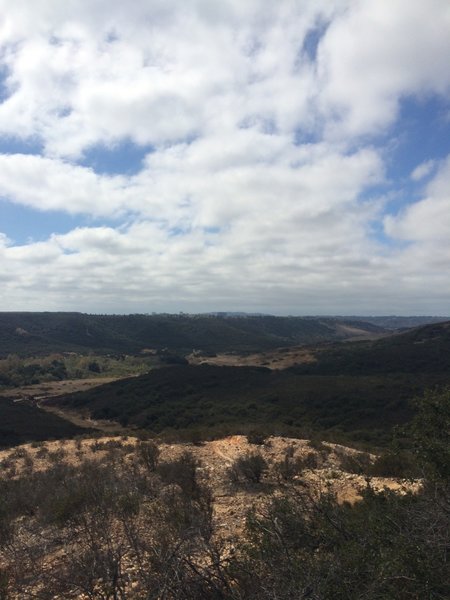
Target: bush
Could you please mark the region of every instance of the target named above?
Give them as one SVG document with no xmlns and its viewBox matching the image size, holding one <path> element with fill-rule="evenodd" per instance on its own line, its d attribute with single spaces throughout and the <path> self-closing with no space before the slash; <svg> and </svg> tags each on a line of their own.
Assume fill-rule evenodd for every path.
<svg viewBox="0 0 450 600">
<path fill-rule="evenodd" d="M 382 454 L 374 461 L 369 470 L 369 474 L 376 477 L 389 477 L 404 478 L 419 475 L 417 465 L 415 465 L 413 458 L 408 452 L 396 452 L 390 451 Z"/>
<path fill-rule="evenodd" d="M 372 462 L 369 454 L 364 452 L 356 453 L 349 453 L 346 451 L 341 451 L 335 450 L 340 459 L 340 468 L 346 472 L 361 475 L 367 475 L 372 474 Z"/>
<path fill-rule="evenodd" d="M 48 456 L 49 450 L 47 446 L 46 445 L 42 445 L 37 451 L 35 455 L 36 458 L 38 459 L 42 459 Z"/>
<path fill-rule="evenodd" d="M 144 464 L 148 471 L 155 471 L 158 465 L 160 451 L 158 447 L 154 442 L 150 441 L 141 442 L 136 446 L 136 451 L 141 463 Z"/>
<path fill-rule="evenodd" d="M 265 444 L 267 439 L 267 435 L 261 431 L 256 429 L 254 429 L 249 431 L 246 437 L 249 444 L 256 445 L 263 445 Z"/>
<path fill-rule="evenodd" d="M 259 483 L 265 472 L 267 471 L 268 467 L 267 463 L 261 454 L 257 453 L 247 453 L 245 456 L 239 457 L 235 460 L 229 470 L 229 477 L 232 482 L 235 483 L 243 481 L 254 483 Z"/>
<path fill-rule="evenodd" d="M 279 480 L 290 481 L 296 476 L 300 475 L 305 467 L 304 462 L 300 457 L 294 457 L 292 450 L 292 446 L 286 449 L 284 456 L 280 461 L 276 462 L 274 466 L 276 475 Z"/>
<path fill-rule="evenodd" d="M 169 462 L 160 463 L 157 468 L 157 472 L 160 476 L 163 482 L 167 484 L 177 484 L 188 497 L 195 497 L 199 492 L 199 487 L 197 481 L 197 462 L 191 453 L 186 451 L 179 458 Z"/>
<path fill-rule="evenodd" d="M 67 456 L 67 452 L 62 448 L 60 448 L 53 451 L 48 451 L 47 456 L 48 460 L 54 464 L 63 461 L 66 456 Z"/>
<path fill-rule="evenodd" d="M 329 447 L 324 444 L 318 437 L 314 436 L 308 441 L 308 446 L 313 449 L 319 452 L 322 452 L 327 454 L 331 453 Z"/>
<path fill-rule="evenodd" d="M 321 460 L 319 460 L 319 456 L 315 453 L 313 452 L 309 452 L 309 453 L 299 459 L 302 469 L 308 469 L 313 470 L 317 468 L 319 468 L 320 463 L 321 465 Z"/>
</svg>

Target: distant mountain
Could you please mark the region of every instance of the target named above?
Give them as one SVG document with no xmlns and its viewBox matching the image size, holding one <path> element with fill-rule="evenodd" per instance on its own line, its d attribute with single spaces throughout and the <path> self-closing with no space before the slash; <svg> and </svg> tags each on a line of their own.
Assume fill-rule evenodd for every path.
<svg viewBox="0 0 450 600">
<path fill-rule="evenodd" d="M 285 346 L 342 340 L 383 334 L 385 330 L 375 324 L 324 318 L 257 316 L 175 315 L 91 315 L 79 313 L 49 313 L 5 312 L 0 314 L 0 357 L 13 353 L 24 355 L 43 354 L 57 352 L 88 352 L 92 350 L 101 353 L 139 353 L 146 349 L 160 350 L 164 348 L 183 353 L 197 349 L 209 352 L 251 352 Z"/>
</svg>

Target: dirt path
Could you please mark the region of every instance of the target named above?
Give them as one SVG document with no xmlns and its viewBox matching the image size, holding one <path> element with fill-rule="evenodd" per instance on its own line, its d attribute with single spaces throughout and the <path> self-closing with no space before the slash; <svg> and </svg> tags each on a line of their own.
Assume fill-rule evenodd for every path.
<svg viewBox="0 0 450 600">
<path fill-rule="evenodd" d="M 117 422 L 106 421 L 90 419 L 72 411 L 64 410 L 54 406 L 49 406 L 43 403 L 44 398 L 36 404 L 40 409 L 53 414 L 82 428 L 98 430 L 108 435 L 120 435 L 129 433 L 129 429 L 126 429 Z"/>
<path fill-rule="evenodd" d="M 96 378 L 82 379 L 47 382 L 25 386 L 16 389 L 0 391 L 0 396 L 10 397 L 17 402 L 25 402 L 33 404 L 42 410 L 53 414 L 70 422 L 79 427 L 92 430 L 93 429 L 103 432 L 107 435 L 118 435 L 128 433 L 128 431 L 118 423 L 109 421 L 94 420 L 89 418 L 85 418 L 74 411 L 64 410 L 56 406 L 49 406 L 44 403 L 46 399 L 87 390 L 99 386 L 121 379 L 117 377 L 98 377 Z"/>
</svg>

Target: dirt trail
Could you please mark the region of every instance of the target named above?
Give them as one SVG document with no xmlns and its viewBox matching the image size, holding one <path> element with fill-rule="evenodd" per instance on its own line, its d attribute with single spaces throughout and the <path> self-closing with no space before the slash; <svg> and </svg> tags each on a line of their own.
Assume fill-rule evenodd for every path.
<svg viewBox="0 0 450 600">
<path fill-rule="evenodd" d="M 66 410 L 60 409 L 54 406 L 49 406 L 42 402 L 44 399 L 37 403 L 38 407 L 63 419 L 70 422 L 79 427 L 92 430 L 92 429 L 100 431 L 108 435 L 120 435 L 129 433 L 129 429 L 126 429 L 117 422 L 97 420 L 92 419 L 88 417 L 84 417 L 78 413 Z"/>
<path fill-rule="evenodd" d="M 4 390 L 0 391 L 0 396 L 11 398 L 16 402 L 23 402 L 30 403 L 45 411 L 53 414 L 82 428 L 93 429 L 103 432 L 107 435 L 126 434 L 128 431 L 118 423 L 109 421 L 95 420 L 83 416 L 76 412 L 63 409 L 56 406 L 49 406 L 45 404 L 45 400 L 59 396 L 88 390 L 123 378 L 117 377 L 95 377 L 97 378 L 66 380 L 62 381 L 46 382 L 25 386 L 16 389 Z"/>
<path fill-rule="evenodd" d="M 227 462 L 227 466 L 230 466 L 235 459 L 237 454 L 239 454 L 245 439 L 243 436 L 236 435 L 221 439 L 210 442 L 210 446 L 215 454 Z M 230 456 L 229 449 L 234 449 L 234 456 Z M 223 452 L 224 446 L 228 452 L 228 453 Z"/>
</svg>

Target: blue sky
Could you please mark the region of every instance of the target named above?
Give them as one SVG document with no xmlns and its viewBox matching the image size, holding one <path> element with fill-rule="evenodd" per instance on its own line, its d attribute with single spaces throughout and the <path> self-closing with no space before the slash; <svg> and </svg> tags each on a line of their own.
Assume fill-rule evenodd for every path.
<svg viewBox="0 0 450 600">
<path fill-rule="evenodd" d="M 373 4 L 358 0 L 317 0 L 268 2 L 263 12 L 259 1 L 137 0 L 127 7 L 115 0 L 1 2 L 5 17 L 0 26 L 0 310 L 74 310 L 105 313 L 241 310 L 279 314 L 450 314 L 450 7 L 447 0 L 381 0 Z"/>
</svg>

